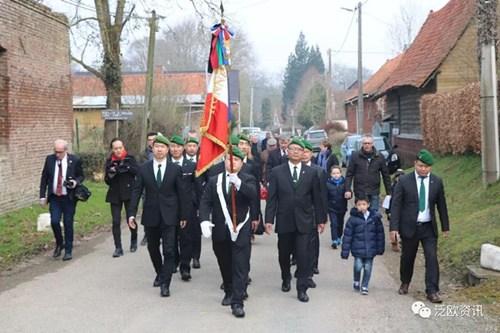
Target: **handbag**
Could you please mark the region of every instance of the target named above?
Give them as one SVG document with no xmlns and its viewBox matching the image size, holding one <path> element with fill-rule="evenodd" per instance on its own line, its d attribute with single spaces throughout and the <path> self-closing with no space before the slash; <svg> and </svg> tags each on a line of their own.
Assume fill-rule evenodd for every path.
<svg viewBox="0 0 500 333">
<path fill-rule="evenodd" d="M 76 200 L 81 201 L 87 201 L 90 197 L 92 193 L 91 192 L 85 185 L 81 184 L 79 184 L 75 189 L 74 193 Z"/>
</svg>

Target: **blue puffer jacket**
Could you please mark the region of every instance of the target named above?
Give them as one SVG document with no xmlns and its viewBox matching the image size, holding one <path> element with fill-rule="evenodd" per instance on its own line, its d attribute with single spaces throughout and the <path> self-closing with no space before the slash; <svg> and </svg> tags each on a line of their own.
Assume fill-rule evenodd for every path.
<svg viewBox="0 0 500 333">
<path fill-rule="evenodd" d="M 347 199 L 344 198 L 345 192 L 345 184 L 344 177 L 342 177 L 337 181 L 331 177 L 327 181 L 326 187 L 327 185 L 328 201 L 328 208 L 329 212 L 341 213 L 345 213 L 347 210 Z"/>
<path fill-rule="evenodd" d="M 373 210 L 369 210 L 370 214 L 367 220 L 365 220 L 362 214 L 356 208 L 352 208 L 343 235 L 341 257 L 347 259 L 350 251 L 354 257 L 367 258 L 372 258 L 378 255 L 383 255 L 385 248 L 385 242 L 384 229 L 382 223 L 380 214 Z"/>
</svg>

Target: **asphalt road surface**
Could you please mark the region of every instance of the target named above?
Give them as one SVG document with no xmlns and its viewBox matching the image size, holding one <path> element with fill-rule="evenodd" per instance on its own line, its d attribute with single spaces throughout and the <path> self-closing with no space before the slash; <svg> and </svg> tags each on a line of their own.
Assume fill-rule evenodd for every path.
<svg viewBox="0 0 500 333">
<path fill-rule="evenodd" d="M 310 303 L 302 303 L 297 300 L 295 289 L 288 293 L 282 293 L 277 253 L 276 236 L 258 236 L 253 245 L 250 276 L 254 279 L 249 288 L 249 299 L 245 302 L 246 317 L 242 319 L 233 318 L 229 307 L 220 306 L 223 294 L 219 288 L 221 277 L 208 239 L 204 239 L 200 270 L 192 270 L 193 280 L 183 283 L 178 273 L 173 277 L 170 297 L 161 299 L 158 288 L 153 288 L 152 283 L 155 276 L 146 248 L 141 246 L 136 253 L 125 252 L 122 258 L 112 258 L 113 246 L 112 237 L 107 235 L 79 245 L 73 251 L 74 258 L 70 263 L 52 259 L 49 252 L 37 258 L 18 273 L 0 277 L 0 332 L 249 332 L 498 332 L 498 327 L 489 319 L 476 313 L 460 314 L 453 311 L 445 316 L 442 309 L 422 300 L 432 313 L 428 319 L 412 313 L 412 305 L 417 299 L 410 295 L 401 296 L 396 293 L 399 283 L 392 278 L 380 257 L 375 259 L 368 297 L 352 290 L 352 259 L 340 260 L 339 250 L 329 249 L 328 228 L 321 238 L 320 274 L 314 277 L 318 287 L 308 291 Z M 456 310 L 464 308 L 465 304 L 448 304 L 442 304 Z M 128 231 L 123 229 L 123 238 L 128 240 Z M 410 287 L 424 289 L 423 284 Z M 387 251 L 385 255 L 397 255 Z"/>
</svg>

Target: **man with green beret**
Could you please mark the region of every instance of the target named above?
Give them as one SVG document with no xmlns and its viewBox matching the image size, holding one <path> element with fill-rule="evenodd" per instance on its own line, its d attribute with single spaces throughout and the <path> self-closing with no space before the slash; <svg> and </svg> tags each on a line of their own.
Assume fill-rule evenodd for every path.
<svg viewBox="0 0 500 333">
<path fill-rule="evenodd" d="M 233 316 L 240 318 L 245 316 L 243 302 L 246 291 L 249 268 L 251 240 L 251 206 L 258 194 L 256 190 L 256 179 L 250 174 L 242 172 L 244 153 L 234 146 L 232 158 L 233 169 L 231 169 L 230 155 L 227 154 L 224 162 L 225 170 L 209 179 L 200 203 L 200 217 L 203 236 L 207 238 L 212 237 L 212 245 L 219 267 L 222 276 L 225 295 L 221 304 L 225 306 L 231 305 Z M 231 186 L 236 192 L 236 221 L 237 227 L 234 231 L 232 216 Z"/>
<path fill-rule="evenodd" d="M 196 212 L 193 223 L 190 227 L 192 228 L 191 238 L 192 242 L 192 267 L 196 269 L 201 268 L 200 260 L 201 254 L 201 232 L 200 225 L 198 217 L 198 212 Z M 199 141 L 197 137 L 190 135 L 187 139 L 184 148 L 185 153 L 184 155 L 187 160 L 192 162 L 196 165 L 198 158 L 199 145 Z M 197 180 L 201 185 L 204 178 L 197 178 L 196 182 Z M 195 133 L 192 134 L 195 135 Z"/>
<path fill-rule="evenodd" d="M 143 192 L 145 193 L 144 207 L 141 222 L 145 228 L 148 251 L 156 273 L 156 277 L 152 286 L 160 286 L 160 296 L 165 297 L 170 296 L 170 286 L 172 273 L 175 263 L 175 239 L 177 226 L 186 227 L 190 199 L 187 195 L 182 178 L 182 171 L 180 167 L 167 160 L 170 141 L 159 132 L 153 144 L 153 160 L 148 161 L 141 165 L 137 174 L 131 196 L 128 224 L 131 229 L 137 228 L 135 217 L 137 213 L 138 204 Z M 160 239 L 162 244 L 163 256 L 160 250 Z"/>
<path fill-rule="evenodd" d="M 273 224 L 276 223 L 275 231 L 278 235 L 278 247 L 282 284 L 281 288 L 283 292 L 288 292 L 291 288 L 290 255 L 295 251 L 297 267 L 296 275 L 297 279 L 297 298 L 302 302 L 308 302 L 309 298 L 306 292 L 309 286 L 308 280 L 311 264 L 310 265 L 309 247 L 311 235 L 314 225 L 317 225 L 319 230 L 323 229 L 326 217 L 321 198 L 319 179 L 317 172 L 303 163 L 304 144 L 299 138 L 293 138 L 288 147 L 288 162 L 275 167 L 270 177 L 268 198 L 265 213 L 266 233 L 270 234 L 273 229 Z"/>
<path fill-rule="evenodd" d="M 306 165 L 310 167 L 317 172 L 320 181 L 320 185 L 321 203 L 322 203 L 324 212 L 326 213 L 328 205 L 327 200 L 327 187 L 326 189 L 327 175 L 325 170 L 316 164 L 313 163 L 313 148 L 311 143 L 303 138 L 304 147 L 305 147 L 302 160 Z M 309 287 L 314 287 L 316 286 L 312 278 L 314 274 L 319 274 L 318 263 L 319 265 L 319 254 L 320 248 L 319 233 L 321 233 L 325 230 L 318 228 L 322 226 L 323 225 L 314 225 L 311 235 L 310 244 L 310 257 L 311 269 L 309 283 Z M 324 224 L 326 224 L 326 215 Z"/>
<path fill-rule="evenodd" d="M 182 179 L 184 183 L 184 187 L 191 200 L 187 203 L 189 211 L 187 218 L 187 226 L 184 228 L 176 228 L 177 233 L 175 250 L 176 258 L 176 266 L 180 264 L 179 268 L 182 280 L 187 281 L 191 280 L 190 266 L 193 250 L 193 239 L 195 235 L 194 225 L 199 223 L 197 216 L 197 211 L 199 200 L 201 196 L 201 188 L 200 179 L 195 177 L 196 164 L 188 160 L 184 154 L 184 141 L 180 135 L 173 135 L 170 140 L 171 141 L 169 152 L 170 161 L 180 167 L 182 171 Z"/>
<path fill-rule="evenodd" d="M 427 299 L 433 303 L 442 303 L 439 293 L 439 269 L 437 255 L 437 245 L 438 231 L 436 213 L 436 207 L 438 212 L 444 237 L 448 237 L 449 226 L 448 212 L 442 180 L 431 172 L 434 159 L 431 153 L 423 148 L 417 155 L 414 164 L 415 172 L 401 176 L 394 190 L 391 205 L 390 234 L 391 242 L 396 242 L 399 233 L 402 243 L 402 249 L 400 263 L 400 273 L 401 285 L 399 289 L 399 294 L 407 294 L 413 273 L 414 263 L 420 241 L 423 247 L 425 260 L 425 282 Z"/>
</svg>

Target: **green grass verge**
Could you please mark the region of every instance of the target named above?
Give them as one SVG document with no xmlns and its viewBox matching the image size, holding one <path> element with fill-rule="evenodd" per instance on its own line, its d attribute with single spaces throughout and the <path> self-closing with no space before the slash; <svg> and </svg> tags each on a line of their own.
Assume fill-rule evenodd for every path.
<svg viewBox="0 0 500 333">
<path fill-rule="evenodd" d="M 40 213 L 48 212 L 48 208 L 43 208 L 38 205 L 33 206 L 20 209 L 0 216 L 0 270 L 6 269 L 23 259 L 38 253 L 44 249 L 53 246 L 54 242 L 52 231 L 44 232 L 37 232 L 37 218 Z M 109 204 L 105 202 L 105 195 L 108 187 L 103 183 L 99 183 L 87 182 L 86 184 L 92 193 L 92 197 L 86 202 L 78 203 L 75 216 L 75 239 L 86 236 L 94 232 L 103 226 L 109 227 L 111 218 L 110 213 Z"/>
</svg>

